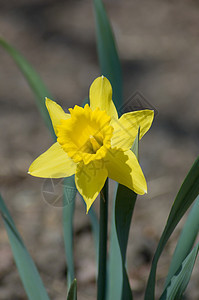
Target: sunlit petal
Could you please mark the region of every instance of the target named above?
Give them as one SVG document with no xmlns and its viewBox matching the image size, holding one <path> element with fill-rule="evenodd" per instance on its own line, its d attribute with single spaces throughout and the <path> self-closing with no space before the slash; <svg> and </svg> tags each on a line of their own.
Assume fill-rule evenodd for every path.
<svg viewBox="0 0 199 300">
<path fill-rule="evenodd" d="M 61 120 L 65 120 L 69 118 L 70 118 L 70 114 L 65 113 L 63 109 L 62 109 L 60 105 L 59 105 L 54 101 L 53 101 L 48 98 L 46 98 L 46 106 L 48 110 L 52 123 L 56 136 L 57 134 L 57 125 L 59 125 L 61 124 Z"/>
<path fill-rule="evenodd" d="M 112 89 L 111 85 L 109 81 L 106 77 L 102 76 L 95 79 L 90 88 L 90 96 L 89 94 L 90 100 L 90 106 L 93 111 L 97 108 L 98 108 L 103 111 L 104 109 L 108 115 L 112 118 L 118 119 L 118 116 L 117 111 L 114 104 L 112 100 Z"/>
<path fill-rule="evenodd" d="M 61 178 L 70 176 L 74 174 L 75 174 L 76 169 L 76 165 L 72 160 L 62 148 L 58 142 L 56 142 L 45 152 L 38 157 L 31 165 L 28 173 L 32 175 L 33 176 L 47 178 Z"/>
<path fill-rule="evenodd" d="M 105 159 L 105 165 L 108 171 L 108 177 L 127 187 L 137 193 L 141 195 L 147 192 L 147 188 L 146 181 L 140 166 L 136 157 L 132 151 L 130 150 L 125 151 L 114 149 L 110 149 L 107 154 L 106 158 Z"/>
<path fill-rule="evenodd" d="M 112 146 L 112 147 L 116 147 L 124 149 L 130 149 L 133 143 L 138 132 L 138 128 L 140 127 L 140 139 L 142 138 L 144 134 L 148 131 L 151 126 L 154 116 L 154 111 L 150 110 L 143 110 L 139 111 L 136 111 L 123 114 L 119 120 L 112 120 L 111 125 L 113 126 L 114 130 L 111 142 Z"/>
<path fill-rule="evenodd" d="M 87 209 L 87 214 L 92 204 L 102 189 L 107 178 L 108 173 L 105 167 L 104 162 L 103 160 L 100 161 L 93 161 L 86 165 L 80 163 L 77 167 L 75 178 L 76 185 L 79 192 L 83 197 L 86 203 Z"/>
</svg>

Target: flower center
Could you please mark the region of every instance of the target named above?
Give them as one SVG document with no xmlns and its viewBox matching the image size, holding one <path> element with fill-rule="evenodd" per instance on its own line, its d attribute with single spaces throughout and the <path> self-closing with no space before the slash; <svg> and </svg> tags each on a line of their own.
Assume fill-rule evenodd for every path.
<svg viewBox="0 0 199 300">
<path fill-rule="evenodd" d="M 58 132 L 57 136 L 58 136 L 57 142 L 58 141 L 66 153 L 77 163 L 83 161 L 86 165 L 93 160 L 98 159 L 102 159 L 106 155 L 107 149 L 109 149 L 111 145 L 111 139 L 113 131 L 113 127 L 110 124 L 110 118 L 105 111 L 102 111 L 98 108 L 93 111 L 90 108 L 87 103 L 84 108 L 77 106 L 74 107 L 74 109 L 69 109 L 71 116 L 72 117 L 66 120 L 61 120 L 61 124 L 57 128 Z"/>
<path fill-rule="evenodd" d="M 99 150 L 100 146 L 101 148 L 103 144 L 103 141 L 99 141 L 101 140 L 96 137 L 91 135 L 90 134 L 89 141 L 91 145 L 92 151 L 94 153 L 98 152 L 96 151 Z"/>
</svg>

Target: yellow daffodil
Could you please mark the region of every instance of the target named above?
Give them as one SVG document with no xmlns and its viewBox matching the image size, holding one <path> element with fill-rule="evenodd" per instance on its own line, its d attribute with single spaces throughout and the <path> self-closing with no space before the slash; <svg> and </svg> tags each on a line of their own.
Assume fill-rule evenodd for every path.
<svg viewBox="0 0 199 300">
<path fill-rule="evenodd" d="M 140 128 L 140 139 L 150 129 L 154 114 L 152 110 L 144 110 L 125 113 L 119 119 L 116 109 L 112 100 L 112 88 L 108 79 L 103 76 L 95 79 L 90 88 L 90 107 L 87 103 L 83 108 L 76 105 L 73 109 L 69 109 L 69 113 L 65 113 L 57 103 L 46 98 L 46 104 L 52 123 L 57 138 L 57 142 L 53 144 L 50 148 L 36 159 L 31 165 L 28 172 L 33 176 L 49 178 L 58 178 L 67 177 L 75 174 L 75 180 L 76 186 L 79 192 L 83 197 L 87 206 L 87 212 L 103 187 L 105 182 L 108 177 L 126 186 L 138 194 L 143 194 L 147 192 L 146 180 L 136 157 L 130 149 Z"/>
</svg>

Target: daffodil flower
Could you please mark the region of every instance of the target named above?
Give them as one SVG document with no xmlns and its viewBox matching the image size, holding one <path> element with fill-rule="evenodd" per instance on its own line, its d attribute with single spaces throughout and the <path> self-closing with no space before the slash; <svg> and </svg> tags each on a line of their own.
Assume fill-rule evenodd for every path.
<svg viewBox="0 0 199 300">
<path fill-rule="evenodd" d="M 29 169 L 30 174 L 37 177 L 52 178 L 58 178 L 67 177 L 75 174 L 75 180 L 76 186 L 79 192 L 83 197 L 87 206 L 87 212 L 103 187 L 105 182 L 108 177 L 127 187 L 138 194 L 143 194 L 147 192 L 147 186 L 146 181 L 140 166 L 136 157 L 130 149 L 140 128 L 140 139 L 150 129 L 154 114 L 152 110 L 143 110 L 125 113 L 118 119 L 118 114 L 112 99 L 112 88 L 108 79 L 103 76 L 95 79 L 90 88 L 89 99 L 90 97 L 90 107 L 87 103 L 83 108 L 76 105 L 73 109 L 69 109 L 69 113 L 65 113 L 61 107 L 55 102 L 46 97 L 46 104 L 52 123 L 57 138 L 57 142 L 53 144 L 50 148 L 36 159 L 31 165 Z"/>
</svg>

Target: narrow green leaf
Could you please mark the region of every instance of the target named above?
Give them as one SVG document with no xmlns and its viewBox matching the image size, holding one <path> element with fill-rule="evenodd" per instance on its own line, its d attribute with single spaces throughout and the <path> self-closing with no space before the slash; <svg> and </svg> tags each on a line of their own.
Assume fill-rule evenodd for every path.
<svg viewBox="0 0 199 300">
<path fill-rule="evenodd" d="M 4 202 L 0 194 L 0 210 L 7 233 L 15 261 L 22 281 L 24 287 L 29 299 L 32 300 L 38 299 L 43 300 L 49 300 L 47 293 L 43 285 L 41 278 L 35 265 L 22 240 L 12 219 Z"/>
<path fill-rule="evenodd" d="M 182 296 L 185 291 L 188 284 L 189 283 L 192 272 L 199 249 L 199 244 L 197 244 L 190 253 L 185 259 L 176 273 L 171 279 L 165 290 L 160 298 L 160 300 L 178 300 L 182 299 Z"/>
<path fill-rule="evenodd" d="M 70 287 L 69 294 L 68 292 L 67 300 L 77 300 L 77 283 L 76 279 L 74 279 Z"/>
<path fill-rule="evenodd" d="M 116 183 L 115 191 L 115 195 L 113 198 L 113 208 L 112 206 L 113 211 L 111 227 L 110 234 L 110 245 L 109 249 L 108 268 L 108 275 L 107 288 L 108 286 L 106 299 L 110 300 L 114 299 L 115 300 L 121 300 L 122 289 L 123 275 L 123 269 L 121 253 L 118 241 L 116 229 L 115 218 L 115 210 L 116 196 L 118 187 L 118 183 Z"/>
<path fill-rule="evenodd" d="M 178 193 L 174 202 L 168 218 L 167 223 L 165 227 L 160 240 L 156 251 L 154 256 L 150 273 L 147 285 L 145 296 L 145 300 L 153 300 L 155 291 L 155 283 L 157 264 L 161 254 L 169 238 L 177 225 L 185 213 L 198 195 L 199 193 L 199 158 L 198 156 L 186 177 Z"/>
<path fill-rule="evenodd" d="M 135 203 L 137 194 L 130 190 L 124 186 L 119 184 L 117 192 L 116 201 L 115 214 L 116 230 L 120 247 L 122 258 L 125 264 L 125 262 L 127 245 L 130 226 L 131 221 L 132 217 L 132 213 L 134 208 Z"/>
<path fill-rule="evenodd" d="M 175 250 L 170 266 L 167 278 L 165 284 L 165 286 L 167 286 L 169 282 L 176 272 L 184 260 L 190 252 L 193 246 L 199 231 L 199 195 L 196 199 L 194 204 L 189 214 L 185 224 L 182 231 Z"/>
<path fill-rule="evenodd" d="M 124 300 L 131 300 L 132 298 L 132 294 L 131 289 L 128 278 L 125 265 L 126 263 L 126 252 L 127 246 L 130 227 L 133 212 L 137 196 L 138 195 L 124 186 L 119 184 L 117 192 L 115 208 L 115 216 L 116 230 L 122 258 L 122 270 L 123 274 L 122 287 L 122 295 L 121 299 Z"/>
<path fill-rule="evenodd" d="M 67 265 L 68 272 L 67 275 L 68 286 L 70 286 L 73 281 L 75 276 L 74 273 L 74 266 L 73 245 L 73 220 L 74 216 L 75 204 L 76 192 L 77 192 L 74 179 L 74 175 L 70 177 L 64 179 L 64 184 L 63 205 L 63 233 L 64 237 L 65 253 Z"/>
<path fill-rule="evenodd" d="M 100 65 L 102 75 L 103 75 L 109 79 L 112 85 L 113 89 L 113 99 L 119 114 L 121 114 L 122 100 L 123 93 L 122 90 L 122 79 L 121 68 L 119 59 L 116 47 L 112 30 L 102 1 L 100 0 L 93 0 L 96 25 L 96 32 L 97 44 L 98 54 Z"/>
<path fill-rule="evenodd" d="M 29 85 L 34 93 L 36 97 L 36 103 L 42 117 L 50 131 L 55 140 L 55 136 L 51 121 L 47 110 L 45 104 L 45 97 L 53 98 L 51 96 L 51 95 L 45 86 L 39 75 L 37 73 L 27 60 L 13 47 L 6 42 L 6 41 L 1 38 L 0 39 L 0 46 L 2 46 L 10 55 L 17 65 L 23 74 Z"/>
<path fill-rule="evenodd" d="M 92 228 L 92 231 L 95 245 L 96 255 L 96 260 L 98 263 L 98 258 L 99 242 L 99 223 L 97 215 L 94 209 L 93 208 L 92 206 L 89 210 L 88 215 L 89 215 Z"/>
</svg>

